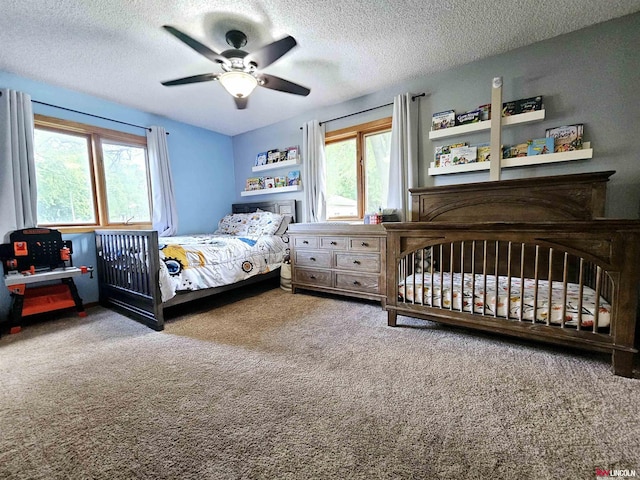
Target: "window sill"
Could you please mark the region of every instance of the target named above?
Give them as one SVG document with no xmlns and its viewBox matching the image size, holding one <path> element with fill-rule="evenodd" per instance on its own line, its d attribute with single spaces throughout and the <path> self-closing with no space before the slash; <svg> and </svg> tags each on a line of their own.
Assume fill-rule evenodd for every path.
<svg viewBox="0 0 640 480">
<path fill-rule="evenodd" d="M 152 229 L 152 224 L 111 224 L 113 225 L 93 226 L 68 226 L 40 225 L 37 227 L 54 229 L 59 231 L 64 234 L 69 234 L 92 233 L 97 230 L 108 229 L 117 229 L 140 230 L 148 230 Z"/>
</svg>

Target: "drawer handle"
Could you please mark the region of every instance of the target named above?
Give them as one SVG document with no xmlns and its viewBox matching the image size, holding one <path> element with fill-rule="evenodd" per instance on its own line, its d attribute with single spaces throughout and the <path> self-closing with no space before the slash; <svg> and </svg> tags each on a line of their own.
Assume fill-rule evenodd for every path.
<svg viewBox="0 0 640 480">
<path fill-rule="evenodd" d="M 314 275 L 310 275 L 310 279 L 316 279 L 316 276 Z"/>
<path fill-rule="evenodd" d="M 311 262 L 312 261 L 316 261 L 316 258 L 314 257 L 310 257 Z"/>
<path fill-rule="evenodd" d="M 333 241 L 331 241 L 330 244 L 333 245 L 337 245 L 337 242 Z"/>
<path fill-rule="evenodd" d="M 306 240 L 303 240 L 302 242 L 303 244 L 307 244 L 310 243 Z"/>
<path fill-rule="evenodd" d="M 361 246 L 365 247 L 369 246 L 368 242 L 363 242 L 362 241 Z"/>
<path fill-rule="evenodd" d="M 356 285 L 357 286 L 362 284 L 358 281 L 356 279 L 353 283 L 353 285 Z"/>
<path fill-rule="evenodd" d="M 362 263 L 358 260 L 354 260 L 353 263 L 359 265 Z"/>
</svg>

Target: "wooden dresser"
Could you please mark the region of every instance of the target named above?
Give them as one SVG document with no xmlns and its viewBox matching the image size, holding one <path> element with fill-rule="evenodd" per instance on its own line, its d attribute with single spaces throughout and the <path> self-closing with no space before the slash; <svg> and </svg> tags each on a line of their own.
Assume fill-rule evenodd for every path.
<svg viewBox="0 0 640 480">
<path fill-rule="evenodd" d="M 305 289 L 380 301 L 384 307 L 386 296 L 386 231 L 381 225 L 318 223 L 290 224 L 289 230 L 292 266 L 292 290 Z"/>
</svg>

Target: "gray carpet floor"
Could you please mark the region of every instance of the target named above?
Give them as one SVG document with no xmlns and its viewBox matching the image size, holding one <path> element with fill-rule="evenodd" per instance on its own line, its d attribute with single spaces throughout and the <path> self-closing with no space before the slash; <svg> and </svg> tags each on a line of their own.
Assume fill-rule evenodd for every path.
<svg viewBox="0 0 640 480">
<path fill-rule="evenodd" d="M 68 313 L 24 328 L 20 334 L 0 337 L 0 479 L 546 479 L 594 479 L 596 469 L 640 469 L 640 380 L 613 376 L 607 356 L 555 348 L 399 317 L 402 327 L 386 327 L 386 315 L 377 304 L 316 295 L 286 293 L 278 288 L 256 287 L 174 309 L 164 332 L 155 332 L 123 316 L 97 306 L 83 319 Z"/>
</svg>

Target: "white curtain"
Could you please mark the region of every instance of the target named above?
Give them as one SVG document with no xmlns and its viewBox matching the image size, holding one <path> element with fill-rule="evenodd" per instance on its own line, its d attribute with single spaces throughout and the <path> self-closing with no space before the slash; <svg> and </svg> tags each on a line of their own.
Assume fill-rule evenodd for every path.
<svg viewBox="0 0 640 480">
<path fill-rule="evenodd" d="M 418 104 L 412 100 L 412 95 L 408 93 L 395 96 L 393 108 L 390 166 L 387 206 L 396 209 L 404 221 L 411 221 L 411 203 L 409 188 L 418 187 L 418 154 L 417 149 L 418 141 Z"/>
<path fill-rule="evenodd" d="M 175 235 L 177 231 L 178 222 L 175 196 L 168 151 L 166 130 L 162 127 L 154 126 L 147 129 L 147 148 L 149 159 L 152 195 L 152 225 L 161 237 Z"/>
<path fill-rule="evenodd" d="M 2 209 L 0 216 L 0 241 L 9 242 L 8 234 L 17 229 L 29 228 L 37 225 L 37 199 L 33 133 L 34 129 L 34 120 L 30 95 L 7 89 L 0 89 L 0 205 Z"/>
<path fill-rule="evenodd" d="M 305 222 L 321 222 L 326 220 L 326 181 L 324 128 L 315 120 L 303 124 L 302 156 L 305 163 L 303 174 L 303 180 L 302 184 L 305 192 L 305 199 L 303 211 L 303 217 Z"/>
</svg>

